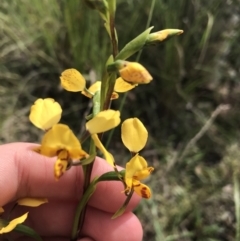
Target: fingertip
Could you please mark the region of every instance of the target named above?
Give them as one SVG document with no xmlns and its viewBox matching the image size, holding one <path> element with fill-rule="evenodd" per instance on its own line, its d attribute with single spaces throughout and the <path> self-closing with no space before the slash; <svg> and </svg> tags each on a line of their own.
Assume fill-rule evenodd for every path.
<svg viewBox="0 0 240 241">
<path fill-rule="evenodd" d="M 85 237 L 87 238 L 83 238 L 77 240 L 79 241 L 95 241 L 93 239 L 89 238 Z"/>
</svg>

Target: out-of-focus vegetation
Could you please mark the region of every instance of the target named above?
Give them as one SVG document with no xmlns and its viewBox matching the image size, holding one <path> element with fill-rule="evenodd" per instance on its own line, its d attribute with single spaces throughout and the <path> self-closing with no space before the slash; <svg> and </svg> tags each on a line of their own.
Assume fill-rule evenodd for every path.
<svg viewBox="0 0 240 241">
<path fill-rule="evenodd" d="M 122 115 L 123 119 L 132 116 L 139 117 L 148 128 L 150 136 L 148 146 L 142 154 L 157 169 L 148 182 L 154 193 L 152 200 L 143 202 L 137 212 L 144 225 L 145 235 L 144 240 L 171 241 L 195 241 L 240 240 L 240 152 L 239 147 L 240 67 L 240 33 L 239 29 L 240 19 L 240 0 L 218 1 L 190 0 L 156 0 L 151 23 L 155 31 L 167 28 L 178 28 L 184 30 L 184 34 L 161 45 L 144 49 L 141 56 L 140 61 L 155 78 L 150 85 L 137 87 L 128 94 Z M 37 98 L 51 97 L 60 102 L 64 110 L 63 122 L 70 122 L 73 129 L 80 134 L 83 124 L 82 120 L 91 107 L 87 99 L 79 94 L 63 91 L 59 85 L 59 75 L 65 68 L 74 67 L 83 73 L 90 82 L 101 78 L 101 71 L 110 53 L 108 37 L 104 29 L 103 24 L 96 12 L 90 10 L 79 0 L 1 0 L 0 9 L 0 133 L 1 143 L 16 141 L 33 141 L 38 142 L 41 137 L 40 133 L 30 126 L 28 119 L 29 107 Z M 117 0 L 118 6 L 116 25 L 118 31 L 120 48 L 145 29 L 152 1 L 132 0 Z M 109 147 L 116 157 L 117 162 L 125 160 L 128 154 L 124 152 L 120 140 L 117 136 L 112 139 Z M 120 108 L 121 98 L 113 103 L 114 108 Z"/>
</svg>

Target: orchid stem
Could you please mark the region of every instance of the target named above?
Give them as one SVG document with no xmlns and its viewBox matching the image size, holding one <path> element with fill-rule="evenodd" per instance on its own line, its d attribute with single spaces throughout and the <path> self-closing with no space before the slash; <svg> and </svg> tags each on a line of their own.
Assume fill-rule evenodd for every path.
<svg viewBox="0 0 240 241">
<path fill-rule="evenodd" d="M 111 38 L 112 46 L 112 51 L 114 59 L 115 59 L 116 55 L 117 57 L 118 51 L 118 46 L 116 34 L 115 25 L 115 17 L 112 15 L 110 15 L 110 23 L 109 21 L 110 29 Z"/>
<path fill-rule="evenodd" d="M 87 200 L 87 201 L 83 198 L 79 202 L 77 211 L 75 215 L 72 233 L 72 240 L 76 240 L 81 233 L 83 226 L 85 218 L 87 205 L 87 202 L 90 197 L 91 196 L 90 194 Z M 88 195 L 88 191 L 90 186 L 91 186 L 90 182 L 91 180 L 91 175 L 94 163 L 94 160 L 93 162 L 85 166 L 83 166 L 84 176 L 83 195 L 85 198 L 85 194 Z M 93 111 L 92 115 L 93 117 L 97 115 L 100 111 L 100 91 L 97 91 L 93 97 Z M 89 153 L 90 155 L 96 153 L 96 148 L 94 143 L 92 139 L 91 138 Z"/>
<path fill-rule="evenodd" d="M 84 222 L 84 221 L 86 210 L 87 203 L 93 193 L 94 193 L 95 189 L 96 181 L 96 177 L 87 188 L 84 193 L 81 199 L 81 203 L 80 201 L 79 203 L 76 210 L 74 221 L 71 238 L 71 241 L 76 241 L 79 235 L 79 231 L 80 233 Z M 80 222 L 80 226 L 78 225 Z M 80 216 L 80 221 L 79 219 Z"/>
</svg>

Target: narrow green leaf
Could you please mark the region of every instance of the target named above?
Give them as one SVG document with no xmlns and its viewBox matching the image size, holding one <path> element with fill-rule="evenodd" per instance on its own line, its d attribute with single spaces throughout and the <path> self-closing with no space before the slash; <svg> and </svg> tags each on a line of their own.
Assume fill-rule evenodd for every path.
<svg viewBox="0 0 240 241">
<path fill-rule="evenodd" d="M 42 241 L 42 239 L 38 233 L 37 233 L 31 228 L 25 225 L 21 224 L 19 224 L 19 226 L 18 224 L 14 230 L 22 233 L 25 235 L 30 237 L 38 241 Z"/>
<path fill-rule="evenodd" d="M 122 206 L 119 208 L 111 218 L 112 219 L 114 219 L 122 215 L 125 211 L 128 204 L 129 203 L 134 192 L 133 188 L 131 191 L 132 192 L 130 192 Z"/>
<path fill-rule="evenodd" d="M 87 158 L 83 160 L 81 160 L 81 165 L 87 165 L 93 162 L 96 156 L 96 153 L 95 153 L 91 155 Z"/>
<path fill-rule="evenodd" d="M 143 32 L 127 44 L 124 47 L 119 53 L 116 57 L 116 59 L 120 59 L 124 60 L 128 58 L 138 51 L 142 49 L 144 46 L 149 36 L 151 29 L 152 31 L 153 26 Z"/>
<path fill-rule="evenodd" d="M 117 174 L 115 171 L 108 172 L 103 174 L 98 178 L 97 182 L 104 181 L 108 181 L 112 180 L 117 181 L 122 181 L 119 178 L 119 173 L 123 178 L 125 175 L 125 170 L 121 170 L 123 171 L 119 171 Z"/>
<path fill-rule="evenodd" d="M 101 17 L 104 21 L 108 21 L 108 4 L 106 0 L 84 0 L 85 3 L 89 8 L 94 9 L 98 11 Z"/>
<path fill-rule="evenodd" d="M 74 241 L 76 237 L 78 232 L 79 224 L 79 219 L 82 212 L 87 204 L 87 203 L 92 195 L 96 189 L 96 185 L 98 180 L 97 176 L 96 178 L 94 178 L 83 195 L 81 199 L 78 204 L 75 214 L 71 237 Z"/>
</svg>

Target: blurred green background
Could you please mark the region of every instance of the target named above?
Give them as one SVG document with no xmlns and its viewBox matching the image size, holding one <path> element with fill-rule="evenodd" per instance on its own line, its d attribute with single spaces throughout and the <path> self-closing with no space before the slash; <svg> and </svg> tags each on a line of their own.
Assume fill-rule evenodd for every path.
<svg viewBox="0 0 240 241">
<path fill-rule="evenodd" d="M 136 88 L 127 95 L 121 119 L 137 116 L 147 126 L 149 133 L 148 145 L 141 153 L 156 170 L 146 183 L 152 188 L 153 196 L 152 200 L 143 200 L 136 212 L 144 226 L 144 241 L 191 241 L 240 240 L 240 165 L 239 161 L 240 73 L 240 0 L 228 0 L 224 1 L 214 0 L 156 0 L 150 26 L 154 26 L 154 31 L 169 28 L 184 29 L 184 34 L 174 38 L 163 44 L 144 48 L 139 62 L 146 67 L 155 79 L 150 84 Z M 28 116 L 31 104 L 38 98 L 52 97 L 58 101 L 64 108 L 62 122 L 67 123 L 79 134 L 84 127 L 84 118 L 92 108 L 88 99 L 78 93 L 72 93 L 62 90 L 59 84 L 59 75 L 66 68 L 77 68 L 90 83 L 100 79 L 104 65 L 110 53 L 109 40 L 99 15 L 85 6 L 81 0 L 1 0 L 0 13 L 0 142 L 5 143 L 17 141 L 25 141 L 40 142 L 41 132 L 29 123 Z M 116 28 L 118 32 L 120 49 L 129 41 L 145 30 L 153 1 L 131 0 L 117 0 Z M 115 155 L 117 163 L 125 164 L 129 157 L 121 142 L 118 129 L 114 134 L 108 149 Z M 120 108 L 122 97 L 113 103 L 113 108 Z M 136 55 L 129 59 L 134 60 Z"/>
</svg>

